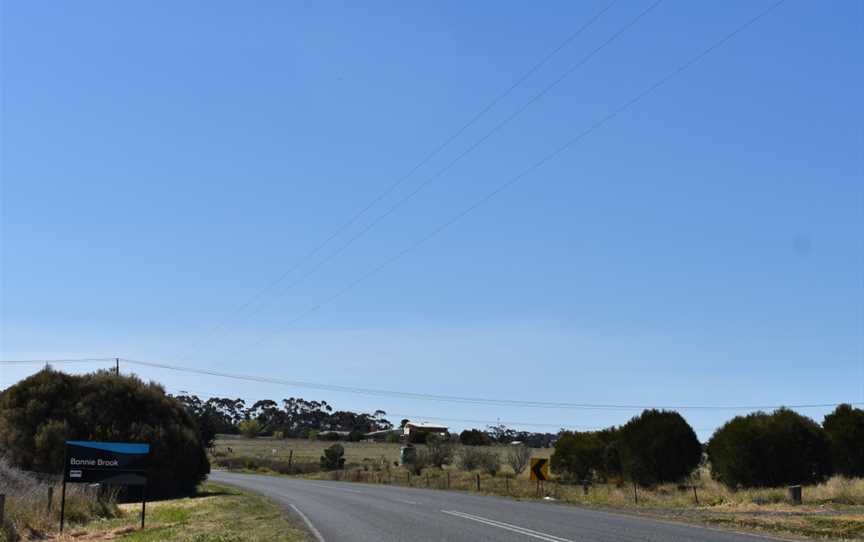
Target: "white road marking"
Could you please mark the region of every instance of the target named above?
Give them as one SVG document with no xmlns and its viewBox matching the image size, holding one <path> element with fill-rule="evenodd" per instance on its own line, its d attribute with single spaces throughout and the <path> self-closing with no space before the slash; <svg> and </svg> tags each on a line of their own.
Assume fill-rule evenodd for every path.
<svg viewBox="0 0 864 542">
<path fill-rule="evenodd" d="M 399 499 L 397 499 L 398 501 L 409 504 L 413 505 L 417 505 L 421 503 L 419 503 L 414 501 Z"/>
<path fill-rule="evenodd" d="M 502 522 L 462 512 L 456 511 L 441 510 L 442 513 L 459 517 L 506 530 L 549 542 L 574 542 L 574 541 L 549 534 L 536 531 L 515 525 Z"/>
<path fill-rule="evenodd" d="M 309 530 L 315 538 L 317 542 L 326 542 L 322 535 L 312 523 L 306 515 L 296 506 L 294 504 L 290 504 L 291 508 L 295 511 L 304 522 Z"/>
</svg>

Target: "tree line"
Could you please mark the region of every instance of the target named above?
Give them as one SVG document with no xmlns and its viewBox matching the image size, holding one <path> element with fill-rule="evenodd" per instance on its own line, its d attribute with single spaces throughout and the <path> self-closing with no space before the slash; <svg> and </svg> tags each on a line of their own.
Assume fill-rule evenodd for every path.
<svg viewBox="0 0 864 542">
<path fill-rule="evenodd" d="M 717 429 L 705 446 L 700 443 L 693 429 L 679 413 L 670 411 L 646 410 L 622 426 L 589 432 L 563 432 L 559 434 L 551 460 L 551 467 L 565 479 L 573 481 L 626 480 L 645 486 L 686 480 L 700 465 L 707 464 L 714 478 L 730 487 L 765 487 L 817 483 L 834 474 L 850 477 L 864 477 L 864 410 L 844 404 L 825 416 L 822 424 L 789 409 L 781 408 L 770 413 L 758 412 L 733 418 Z"/>
<path fill-rule="evenodd" d="M 336 431 L 345 432 L 351 435 L 351 440 L 359 440 L 365 433 L 393 428 L 393 424 L 385 418 L 386 412 L 378 410 L 372 413 L 361 413 L 344 410 L 335 410 L 325 401 L 317 401 L 291 397 L 278 402 L 271 400 L 259 400 L 249 406 L 243 399 L 212 397 L 205 401 L 193 394 L 181 393 L 173 397 L 182 404 L 197 423 L 202 440 L 211 448 L 218 434 L 242 434 L 246 436 L 277 436 L 283 438 L 307 438 L 318 433 Z"/>
<path fill-rule="evenodd" d="M 47 368 L 0 392 L 0 449 L 8 462 L 24 470 L 52 473 L 61 473 L 65 440 L 94 440 L 151 442 L 152 492 L 163 495 L 192 491 L 210 470 L 205 448 L 212 446 L 218 432 L 305 438 L 329 431 L 343 432 L 358 440 L 371 431 L 397 429 L 380 409 L 368 414 L 335 409 L 325 401 L 311 401 L 299 398 L 257 401 L 248 407 L 242 399 L 214 398 L 203 400 L 193 394 L 168 395 L 160 384 L 105 371 L 73 376 Z M 520 442 L 528 447 L 554 446 L 551 462 L 553 470 L 564 480 L 629 480 L 644 486 L 684 480 L 701 465 L 710 465 L 711 476 L 731 487 L 754 487 L 817 482 L 835 474 L 851 477 L 864 477 L 864 410 L 841 404 L 820 423 L 787 409 L 737 416 L 720 427 L 705 444 L 700 443 L 693 429 L 677 412 L 646 410 L 623 425 L 592 432 L 560 431 L 556 433 L 518 432 L 498 423 L 483 429 L 467 429 L 447 440 L 480 450 L 480 446 Z M 441 463 L 440 458 L 430 456 L 430 463 Z M 466 464 L 476 459 L 468 453 Z M 430 454 L 438 448 L 427 446 Z"/>
<path fill-rule="evenodd" d="M 276 436 L 282 438 L 308 438 L 333 432 L 347 433 L 345 440 L 361 440 L 367 433 L 395 429 L 394 424 L 386 418 L 386 412 L 382 410 L 366 413 L 347 410 L 334 410 L 328 402 L 291 397 L 278 402 L 273 400 L 259 400 L 249 405 L 243 398 L 213 397 L 203 399 L 194 394 L 182 392 L 174 396 L 196 421 L 203 441 L 209 446 L 213 445 L 217 434 L 241 434 L 248 437 L 263 436 Z M 461 443 L 468 445 L 508 444 L 517 441 L 531 447 L 550 447 L 556 438 L 556 433 L 539 433 L 513 430 L 502 424 L 493 424 L 484 429 L 468 429 L 459 434 Z M 413 437 L 412 443 L 425 443 L 425 434 L 421 433 Z M 403 427 L 410 420 L 402 418 L 399 427 Z"/>
</svg>

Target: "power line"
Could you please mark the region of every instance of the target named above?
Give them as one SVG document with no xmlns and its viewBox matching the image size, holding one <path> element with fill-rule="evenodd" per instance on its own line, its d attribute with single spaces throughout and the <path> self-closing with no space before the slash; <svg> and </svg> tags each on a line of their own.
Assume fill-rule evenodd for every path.
<svg viewBox="0 0 864 542">
<path fill-rule="evenodd" d="M 421 246 L 478 208 L 484 205 L 529 174 L 534 172 L 578 143 L 583 139 L 638 103 L 671 80 L 691 67 L 715 50 L 761 19 L 787 0 L 778 0 L 694 56 L 653 83 L 584 130 L 514 176 L 498 186 L 412 244 L 400 251 L 348 284 L 320 303 L 310 308 L 288 321 L 285 327 L 290 327 L 326 306 L 350 291 L 360 283 L 375 275 L 385 268 Z M 267 340 L 267 336 L 248 346 L 254 347 Z"/>
<path fill-rule="evenodd" d="M 409 172 L 389 185 L 349 219 L 338 227 L 323 241 L 303 256 L 277 278 L 258 291 L 209 331 L 197 344 L 202 342 L 213 335 L 228 324 L 234 314 L 240 313 L 257 302 L 265 294 L 274 288 L 316 255 L 376 205 L 384 199 L 459 137 L 492 109 L 550 61 L 553 57 L 570 44 L 602 16 L 613 7 L 617 0 L 612 0 L 592 16 L 581 26 L 519 77 L 509 87 L 499 94 L 409 170 Z M 296 283 L 292 283 L 289 288 L 293 287 Z M 351 239 L 350 244 L 357 239 Z"/>
<path fill-rule="evenodd" d="M 381 397 L 388 397 L 452 403 L 529 408 L 599 410 L 641 410 L 650 409 L 673 410 L 709 410 L 713 411 L 730 410 L 772 410 L 783 407 L 796 409 L 837 407 L 840 403 L 794 404 L 782 405 L 649 405 L 581 403 L 534 401 L 445 395 L 336 385 L 259 376 L 228 373 L 218 371 L 121 358 L 122 362 L 136 365 L 188 373 L 221 377 L 237 380 L 327 391 Z"/>
<path fill-rule="evenodd" d="M 66 359 L 61 359 L 39 360 L 35 359 L 21 360 L 0 360 L 0 364 L 9 365 L 51 364 L 91 363 L 115 362 L 115 358 L 88 358 Z"/>
</svg>

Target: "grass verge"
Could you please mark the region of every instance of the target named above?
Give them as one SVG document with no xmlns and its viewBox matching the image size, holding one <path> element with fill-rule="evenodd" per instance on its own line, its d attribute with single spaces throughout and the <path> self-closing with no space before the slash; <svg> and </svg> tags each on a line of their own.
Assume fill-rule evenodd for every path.
<svg viewBox="0 0 864 542">
<path fill-rule="evenodd" d="M 62 536 L 57 533 L 40 535 L 39 540 L 74 541 L 94 541 L 113 540 L 133 542 L 298 542 L 307 540 L 305 532 L 290 522 L 276 504 L 261 496 L 244 492 L 230 486 L 205 482 L 197 496 L 147 503 L 146 529 L 139 531 L 140 513 L 140 504 L 119 504 L 119 516 L 114 518 L 94 521 L 68 529 Z"/>
</svg>

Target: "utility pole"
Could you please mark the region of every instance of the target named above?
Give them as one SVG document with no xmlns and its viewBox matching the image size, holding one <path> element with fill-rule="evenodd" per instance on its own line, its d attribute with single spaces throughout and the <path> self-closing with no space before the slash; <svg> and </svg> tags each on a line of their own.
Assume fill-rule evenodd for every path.
<svg viewBox="0 0 864 542">
<path fill-rule="evenodd" d="M 115 375 L 119 376 L 120 372 L 119 367 L 119 358 L 115 358 Z"/>
</svg>

